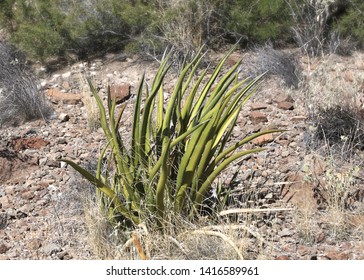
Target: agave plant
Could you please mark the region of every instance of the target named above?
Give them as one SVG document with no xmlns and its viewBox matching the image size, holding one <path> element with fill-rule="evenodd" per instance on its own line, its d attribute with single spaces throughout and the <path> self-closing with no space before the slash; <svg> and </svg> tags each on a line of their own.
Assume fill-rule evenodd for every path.
<svg viewBox="0 0 364 280">
<path fill-rule="evenodd" d="M 240 61 L 233 66 L 226 73 L 222 73 L 222 69 L 233 48 L 221 60 L 212 73 L 208 74 L 208 67 L 197 76 L 197 73 L 204 55 L 199 52 L 189 63 L 185 62 L 179 73 L 178 78 L 167 103 L 164 96 L 163 85 L 171 65 L 170 54 L 165 55 L 150 87 L 145 84 L 144 74 L 141 79 L 135 102 L 130 145 L 126 146 L 119 130 L 125 105 L 116 117 L 116 102 L 110 98 L 110 90 L 108 94 L 108 111 L 103 105 L 102 101 L 89 79 L 89 85 L 99 107 L 102 126 L 107 142 L 99 157 L 96 175 L 69 160 L 62 159 L 95 185 L 101 198 L 103 207 L 108 210 L 110 221 L 114 222 L 122 220 L 135 225 L 146 219 L 154 218 L 161 225 L 167 213 L 171 211 L 191 219 L 195 217 L 213 187 L 214 180 L 233 162 L 246 156 L 263 150 L 264 148 L 256 148 L 248 150 L 240 149 L 243 145 L 262 135 L 277 132 L 281 130 L 269 130 L 256 133 L 232 143 L 231 134 L 243 106 L 255 91 L 261 76 L 254 79 L 240 80 L 238 76 Z M 115 169 L 102 172 L 102 164 L 108 154 L 108 166 L 113 165 Z M 142 105 L 143 96 L 145 100 Z"/>
</svg>

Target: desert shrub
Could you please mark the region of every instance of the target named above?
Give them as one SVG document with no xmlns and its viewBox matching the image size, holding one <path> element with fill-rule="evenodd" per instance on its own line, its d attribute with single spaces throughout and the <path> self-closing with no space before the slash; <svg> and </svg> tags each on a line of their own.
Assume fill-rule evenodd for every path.
<svg viewBox="0 0 364 280">
<path fill-rule="evenodd" d="M 292 18 L 293 23 L 291 29 L 293 32 L 295 41 L 301 49 L 303 53 L 312 56 L 321 55 L 328 51 L 336 50 L 340 51 L 343 46 L 339 46 L 341 34 L 337 34 L 334 28 L 335 22 L 340 21 L 343 13 L 345 13 L 348 8 L 350 1 L 346 0 L 286 0 L 287 5 L 291 11 L 290 13 Z"/>
<path fill-rule="evenodd" d="M 93 55 L 121 49 L 150 25 L 153 13 L 149 11 L 150 4 L 144 1 L 89 0 L 85 1 L 54 0 L 50 1 L 42 0 L 27 1 L 23 0 L 15 1 L 9 0 L 1 3 L 0 22 L 11 35 L 12 42 L 28 54 L 29 58 L 44 60 L 52 56 L 65 56 L 71 54 L 83 59 Z"/>
<path fill-rule="evenodd" d="M 64 25 L 68 33 L 72 43 L 71 48 L 80 57 L 85 57 L 91 54 L 103 54 L 108 52 L 122 49 L 129 45 L 134 45 L 138 50 L 138 39 L 151 25 L 154 14 L 147 1 L 128 1 L 106 0 L 90 0 L 81 2 L 73 3 L 69 8 L 70 12 L 65 20 Z M 132 49 L 128 46 L 127 49 Z"/>
<path fill-rule="evenodd" d="M 242 146 L 259 136 L 278 131 L 274 130 L 263 131 L 247 136 L 235 143 L 230 142 L 231 134 L 243 105 L 253 93 L 260 78 L 249 80 L 238 80 L 240 61 L 228 71 L 223 73 L 222 68 L 231 50 L 220 62 L 209 76 L 207 69 L 197 76 L 197 71 L 203 57 L 198 53 L 191 62 L 183 65 L 172 93 L 167 103 L 164 96 L 163 83 L 171 66 L 170 54 L 164 58 L 149 89 L 145 84 L 145 78 L 142 76 L 135 103 L 130 146 L 123 141 L 130 138 L 121 136 L 119 128 L 123 110 L 116 114 L 116 103 L 108 97 L 108 114 L 91 82 L 90 86 L 99 106 L 102 127 L 108 141 L 99 158 L 97 172 L 93 174 L 71 161 L 63 159 L 97 187 L 102 209 L 106 211 L 111 224 L 129 227 L 145 222 L 152 226 L 157 224 L 161 228 L 169 217 L 182 217 L 191 221 L 198 215 L 206 197 L 210 195 L 215 178 L 234 161 L 252 153 L 259 152 L 265 148 L 254 148 L 250 150 L 240 150 Z M 109 169 L 105 172 L 101 171 L 105 160 Z"/>
<path fill-rule="evenodd" d="M 347 39 L 351 38 L 363 47 L 363 3 L 359 0 L 280 0 L 276 1 L 262 0 L 257 1 L 237 0 L 228 1 L 206 0 L 201 1 L 193 0 L 184 1 L 178 0 L 169 1 L 161 0 L 145 1 L 92 0 L 82 1 L 60 0 L 5 0 L 0 2 L 0 24 L 11 36 L 12 41 L 33 59 L 44 60 L 52 56 L 85 59 L 93 55 L 101 55 L 107 52 L 123 50 L 160 58 L 165 48 L 173 46 L 178 54 L 182 57 L 188 53 L 194 53 L 203 45 L 216 49 L 227 42 L 236 43 L 239 39 L 242 46 L 271 42 L 276 47 L 288 46 L 295 41 L 305 54 L 318 55 L 327 50 L 345 54 L 350 46 Z"/>
<path fill-rule="evenodd" d="M 52 112 L 43 93 L 38 90 L 36 80 L 27 67 L 25 63 L 25 57 L 13 47 L 5 43 L 0 42 L 0 125 L 9 124 L 15 124 L 32 119 L 45 118 Z"/>
<path fill-rule="evenodd" d="M 247 44 L 250 43 L 263 43 L 270 41 L 278 45 L 291 41 L 288 30 L 291 23 L 291 19 L 289 15 L 289 10 L 284 0 L 273 1 L 265 0 L 254 1 L 240 0 L 233 1 L 222 1 L 221 8 L 224 13 L 225 18 L 225 22 L 224 26 L 228 34 L 233 38 L 238 39 L 242 38 L 241 43 Z"/>
<path fill-rule="evenodd" d="M 309 69 L 309 75 L 306 75 L 306 82 L 300 95 L 301 101 L 305 106 L 309 116 L 309 120 L 307 130 L 307 139 L 310 147 L 324 151 L 324 147 L 330 148 L 332 152 L 342 150 L 349 152 L 355 152 L 355 148 L 361 149 L 361 140 L 363 118 L 362 105 L 361 87 L 364 75 L 361 71 L 352 71 L 347 69 L 348 61 L 340 59 L 337 55 L 332 54 L 316 63 L 314 68 Z M 349 64 L 356 64 L 356 61 L 362 61 L 362 55 L 358 53 L 359 58 L 353 59 L 351 58 Z M 336 147 L 340 149 L 331 149 L 331 147 Z M 345 152 L 344 154 L 351 155 Z M 309 137 L 310 135 L 315 137 Z"/>
<path fill-rule="evenodd" d="M 327 49 L 328 53 L 339 54 L 337 55 L 344 56 L 350 56 L 355 49 L 357 44 L 352 38 L 351 36 L 346 36 L 339 32 L 335 30 L 331 30 L 330 33 L 329 38 L 326 45 L 327 45 Z"/>
<path fill-rule="evenodd" d="M 295 54 L 291 54 L 278 50 L 273 49 L 271 46 L 267 45 L 266 47 L 260 47 L 256 49 L 257 57 L 253 64 L 252 69 L 253 75 L 256 76 L 265 72 L 269 75 L 273 75 L 278 77 L 282 79 L 287 87 L 291 87 L 298 88 L 301 78 L 301 69 L 296 58 L 295 59 Z"/>
<path fill-rule="evenodd" d="M 8 28 L 10 28 L 12 42 L 14 43 L 30 57 L 40 59 L 51 56 L 58 55 L 62 55 L 65 49 L 65 41 L 62 35 L 63 32 L 65 32 L 62 28 L 62 23 L 65 17 L 58 10 L 57 1 L 47 1 L 43 0 L 31 1 L 20 1 L 8 1 L 2 4 L 8 13 L 3 14 L 2 21 Z"/>
<path fill-rule="evenodd" d="M 217 41 L 220 34 L 218 30 L 219 16 L 217 13 L 218 5 L 218 1 L 212 0 L 208 0 L 198 1 L 194 0 L 184 1 L 178 0 L 170 1 L 158 0 L 158 11 L 161 17 L 156 23 L 157 27 L 161 34 L 162 38 L 167 46 L 172 46 L 179 52 L 183 54 L 191 53 L 195 53 L 205 44 L 211 45 Z"/>
<path fill-rule="evenodd" d="M 322 142 L 339 151 L 343 153 L 342 154 L 347 156 L 352 154 L 356 149 L 363 150 L 364 148 L 364 113 L 363 109 L 343 103 L 343 104 L 325 108 L 318 108 L 317 112 L 310 118 L 315 129 L 313 136 L 315 142 L 321 143 L 317 146 L 322 146 Z"/>
<path fill-rule="evenodd" d="M 337 21 L 335 25 L 335 28 L 342 36 L 352 38 L 357 43 L 360 48 L 364 48 L 364 2 L 360 0 L 351 0 L 348 8 L 345 12 Z"/>
</svg>

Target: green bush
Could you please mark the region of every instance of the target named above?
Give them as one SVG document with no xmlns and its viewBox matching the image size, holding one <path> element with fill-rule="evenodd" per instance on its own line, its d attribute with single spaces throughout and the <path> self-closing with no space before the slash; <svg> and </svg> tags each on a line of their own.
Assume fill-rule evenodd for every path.
<svg viewBox="0 0 364 280">
<path fill-rule="evenodd" d="M 11 35 L 11 40 L 31 58 L 35 59 L 44 60 L 52 56 L 65 56 L 73 53 L 78 57 L 84 59 L 95 54 L 100 54 L 122 48 L 133 40 L 151 25 L 154 13 L 149 11 L 150 4 L 144 1 L 91 0 L 87 1 L 52 0 L 35 0 L 31 1 L 23 0 L 7 0 L 1 3 L 0 22 Z"/>
<path fill-rule="evenodd" d="M 63 31 L 61 28 L 64 17 L 58 12 L 56 1 L 37 0 L 36 2 L 26 1 L 24 0 L 16 1 L 9 0 L 2 3 L 2 7 L 6 12 L 1 15 L 1 22 L 11 33 L 11 41 L 13 42 L 30 57 L 40 59 L 55 55 L 61 55 L 65 47 L 64 37 L 60 36 Z"/>
<path fill-rule="evenodd" d="M 350 5 L 343 16 L 339 18 L 335 26 L 336 30 L 345 37 L 351 37 L 357 43 L 360 48 L 364 48 L 364 2 L 360 0 L 352 0 Z"/>
<path fill-rule="evenodd" d="M 212 189 L 215 178 L 236 160 L 250 154 L 264 150 L 264 148 L 256 148 L 249 150 L 240 150 L 242 146 L 259 136 L 278 131 L 272 130 L 255 133 L 231 144 L 231 134 L 243 106 L 255 90 L 260 77 L 253 80 L 238 80 L 239 62 L 226 73 L 222 73 L 222 68 L 229 54 L 229 52 L 217 66 L 211 75 L 207 74 L 207 69 L 197 76 L 197 71 L 203 56 L 197 55 L 191 63 L 184 64 L 168 102 L 164 98 L 163 84 L 171 64 L 169 54 L 163 61 L 149 89 L 142 76 L 135 103 L 131 140 L 130 145 L 126 145 L 119 129 L 124 107 L 115 118 L 116 104 L 108 97 L 108 114 L 91 81 L 90 86 L 99 106 L 102 126 L 106 137 L 107 143 L 99 158 L 96 174 L 92 174 L 83 168 L 69 160 L 63 159 L 97 187 L 103 209 L 107 211 L 110 221 L 114 224 L 120 224 L 128 227 L 144 222 L 151 222 L 163 227 L 165 221 L 173 212 L 175 217 L 195 218 Z M 109 168 L 103 173 L 102 169 L 104 157 L 107 157 L 106 164 Z"/>
<path fill-rule="evenodd" d="M 223 1 L 222 8 L 226 18 L 226 24 L 227 32 L 237 39 L 242 38 L 242 43 L 264 43 L 269 40 L 273 43 L 287 42 L 291 41 L 289 32 L 289 28 L 291 24 L 291 19 L 288 6 L 284 0 L 271 1 L 267 0 L 252 1 L 246 0 L 237 0 L 233 1 Z"/>
<path fill-rule="evenodd" d="M 140 0 L 92 0 L 82 1 L 60 0 L 2 0 L 0 4 L 0 24 L 11 36 L 11 41 L 28 54 L 31 59 L 45 60 L 51 56 L 84 59 L 94 55 L 101 55 L 107 52 L 123 50 L 140 53 L 155 57 L 160 56 L 166 47 L 173 47 L 182 58 L 188 53 L 195 53 L 203 45 L 216 50 L 226 42 L 233 43 L 240 39 L 242 46 L 261 44 L 270 41 L 274 46 L 284 47 L 294 42 L 306 53 L 312 55 L 320 54 L 329 49 L 336 49 L 341 38 L 351 37 L 358 42 L 358 46 L 364 47 L 363 14 L 364 5 L 361 0 L 342 0 L 322 1 L 300 0 L 279 0 L 275 1 L 263 0 L 252 1 L 244 0 L 190 0 L 186 1 L 176 0 L 171 1 L 161 0 L 146 1 Z M 338 32 L 338 36 L 332 36 L 333 31 Z"/>
<path fill-rule="evenodd" d="M 203 44 L 212 47 L 217 47 L 227 40 L 235 43 L 237 39 L 246 38 L 244 42 L 287 41 L 287 26 L 290 20 L 283 0 L 273 1 L 262 0 L 254 2 L 244 0 L 222 1 L 212 0 L 166 1 L 162 0 L 146 1 L 91 0 L 85 1 L 55 0 L 6 0 L 1 3 L 0 22 L 12 36 L 13 41 L 31 57 L 37 59 L 45 59 L 51 56 L 64 56 L 68 54 L 74 54 L 83 59 L 92 54 L 101 54 L 108 51 L 119 50 L 123 49 L 161 54 L 167 46 L 172 46 L 181 54 L 196 52 Z"/>
<path fill-rule="evenodd" d="M 148 3 L 143 1 L 128 1 L 106 0 L 93 0 L 91 6 L 84 2 L 75 3 L 71 8 L 70 12 L 65 21 L 64 26 L 68 33 L 71 44 L 70 49 L 80 57 L 83 58 L 91 54 L 103 54 L 107 52 L 123 49 L 126 45 L 134 45 L 138 41 L 138 37 L 152 24 L 152 20 L 154 13 L 149 10 L 150 8 Z"/>
</svg>

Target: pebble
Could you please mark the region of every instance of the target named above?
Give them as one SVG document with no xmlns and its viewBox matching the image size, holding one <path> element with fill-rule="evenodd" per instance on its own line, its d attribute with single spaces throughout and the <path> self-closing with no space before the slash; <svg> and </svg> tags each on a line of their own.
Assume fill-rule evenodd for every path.
<svg viewBox="0 0 364 280">
<path fill-rule="evenodd" d="M 51 256 L 53 254 L 57 253 L 61 251 L 61 248 L 57 245 L 52 243 L 50 244 L 45 245 L 42 249 L 43 253 L 49 256 Z"/>
<path fill-rule="evenodd" d="M 278 232 L 278 235 L 281 237 L 291 237 L 294 233 L 294 232 L 286 228 L 284 228 L 284 229 Z"/>
</svg>

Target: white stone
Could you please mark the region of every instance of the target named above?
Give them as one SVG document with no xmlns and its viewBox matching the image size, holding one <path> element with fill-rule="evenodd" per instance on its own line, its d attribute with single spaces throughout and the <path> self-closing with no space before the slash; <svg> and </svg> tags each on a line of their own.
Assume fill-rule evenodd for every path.
<svg viewBox="0 0 364 280">
<path fill-rule="evenodd" d="M 71 72 L 69 71 L 67 72 L 62 74 L 62 78 L 64 78 L 65 79 L 70 77 L 71 76 Z"/>
</svg>

